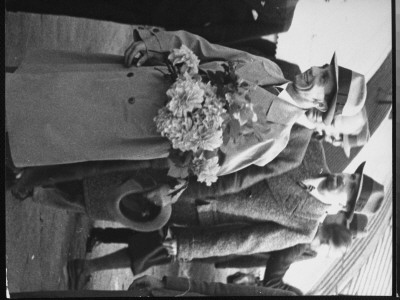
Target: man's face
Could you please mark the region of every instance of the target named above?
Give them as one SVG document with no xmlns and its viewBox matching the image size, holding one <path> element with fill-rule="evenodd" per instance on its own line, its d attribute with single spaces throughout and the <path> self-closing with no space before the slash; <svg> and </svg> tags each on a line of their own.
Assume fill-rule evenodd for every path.
<svg viewBox="0 0 400 300">
<path fill-rule="evenodd" d="M 346 205 L 348 200 L 357 192 L 360 180 L 360 174 L 351 174 L 339 173 L 337 174 L 330 174 L 313 179 L 306 180 L 302 181 L 307 185 L 311 185 L 315 187 L 310 193 L 318 199 L 324 203 L 331 204 L 331 208 L 328 213 L 332 214 L 336 214 L 340 210 Z"/>
<path fill-rule="evenodd" d="M 335 79 L 334 75 L 333 66 L 326 64 L 326 65 L 319 67 L 314 66 L 309 69 L 303 73 L 296 75 L 293 84 L 293 88 L 296 93 L 304 100 L 309 102 L 310 108 L 314 107 L 322 111 L 326 111 L 328 107 L 328 103 L 325 99 L 325 95 L 327 95 L 331 93 L 335 87 Z"/>
</svg>

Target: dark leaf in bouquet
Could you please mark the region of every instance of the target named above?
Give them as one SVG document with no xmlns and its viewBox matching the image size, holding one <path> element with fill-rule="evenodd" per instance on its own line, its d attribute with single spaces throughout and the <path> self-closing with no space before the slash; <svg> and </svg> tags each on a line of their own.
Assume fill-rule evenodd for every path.
<svg viewBox="0 0 400 300">
<path fill-rule="evenodd" d="M 169 158 L 173 163 L 175 165 L 178 167 L 187 167 L 189 164 L 192 158 L 192 152 L 190 151 L 183 152 L 179 150 L 175 149 L 171 149 L 169 154 Z"/>
<path fill-rule="evenodd" d="M 236 138 L 240 133 L 240 124 L 238 120 L 234 119 L 233 118 L 230 122 L 230 135 L 232 138 Z"/>
<path fill-rule="evenodd" d="M 206 159 L 210 159 L 218 155 L 217 152 L 217 150 L 209 151 L 210 150 L 205 150 L 202 152 L 204 156 Z"/>
<path fill-rule="evenodd" d="M 189 168 L 188 166 L 184 167 L 181 167 L 177 166 L 173 163 L 171 163 L 170 166 L 169 170 L 167 175 L 171 177 L 178 178 L 185 178 L 189 176 L 188 170 Z"/>
<path fill-rule="evenodd" d="M 202 81 L 202 76 L 198 74 L 194 74 L 193 76 L 192 74 L 192 78 L 196 81 Z"/>
<path fill-rule="evenodd" d="M 226 73 L 229 73 L 230 68 L 229 68 L 228 64 L 224 63 L 222 64 L 221 65 Z"/>
<path fill-rule="evenodd" d="M 239 86 L 243 88 L 248 88 L 249 86 L 249 85 L 246 81 L 242 81 Z"/>
<path fill-rule="evenodd" d="M 251 99 L 249 93 L 245 93 L 245 96 L 244 97 L 246 101 L 251 102 Z"/>
<path fill-rule="evenodd" d="M 215 83 L 218 84 L 224 84 L 224 73 L 221 71 L 216 71 L 215 74 Z"/>
<path fill-rule="evenodd" d="M 230 138 L 230 125 L 228 124 L 223 132 L 223 144 L 225 145 L 229 142 Z"/>
<path fill-rule="evenodd" d="M 211 82 L 211 83 L 215 84 L 216 82 L 215 75 L 212 71 L 208 70 L 207 71 L 207 75 L 209 79 Z"/>
</svg>

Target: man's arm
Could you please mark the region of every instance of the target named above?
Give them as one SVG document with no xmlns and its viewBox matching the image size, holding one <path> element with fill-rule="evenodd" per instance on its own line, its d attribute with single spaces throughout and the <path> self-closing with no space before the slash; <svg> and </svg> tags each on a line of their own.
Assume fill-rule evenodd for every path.
<svg viewBox="0 0 400 300">
<path fill-rule="evenodd" d="M 247 286 L 232 284 L 226 284 L 214 282 L 197 281 L 190 279 L 178 277 L 164 277 L 163 281 L 165 284 L 164 288 L 171 290 L 181 291 L 183 292 L 187 291 L 188 293 L 193 292 L 204 295 L 213 296 L 296 296 L 292 292 L 279 290 L 280 289 L 269 288 L 254 286 Z"/>
<path fill-rule="evenodd" d="M 184 44 L 196 54 L 202 63 L 210 61 L 225 61 L 230 60 L 244 62 L 249 62 L 258 59 L 263 59 L 261 58 L 250 54 L 246 52 L 211 43 L 199 36 L 182 30 L 176 31 L 160 31 L 156 32 L 149 30 L 134 30 L 134 40 L 142 40 L 145 44 L 148 51 L 168 52 L 175 48 L 179 48 Z"/>
<path fill-rule="evenodd" d="M 179 259 L 190 260 L 197 258 L 205 258 L 215 256 L 224 256 L 234 254 L 241 255 L 245 255 L 263 252 L 268 252 L 287 248 L 300 243 L 309 243 L 315 233 L 314 229 L 299 231 L 301 230 L 294 230 L 272 222 L 265 222 L 265 223 L 254 225 L 247 225 L 239 229 L 233 230 L 228 226 L 223 229 L 217 228 L 214 230 L 207 229 L 197 230 L 186 228 L 175 228 L 174 235 L 177 241 L 177 256 Z"/>
</svg>

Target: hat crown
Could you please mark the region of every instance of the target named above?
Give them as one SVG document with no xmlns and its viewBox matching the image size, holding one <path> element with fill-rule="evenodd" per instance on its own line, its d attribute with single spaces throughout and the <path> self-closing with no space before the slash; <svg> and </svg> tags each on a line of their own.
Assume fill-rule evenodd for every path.
<svg viewBox="0 0 400 300">
<path fill-rule="evenodd" d="M 328 110 L 323 114 L 323 120 L 325 124 L 330 125 L 335 114 L 341 114 L 347 116 L 353 116 L 361 110 L 365 103 L 367 93 L 366 88 L 365 78 L 363 75 L 346 68 L 338 66 L 337 62 L 336 53 L 334 53 L 330 64 L 334 67 L 336 88 L 335 94 L 332 100 L 329 104 Z"/>
</svg>

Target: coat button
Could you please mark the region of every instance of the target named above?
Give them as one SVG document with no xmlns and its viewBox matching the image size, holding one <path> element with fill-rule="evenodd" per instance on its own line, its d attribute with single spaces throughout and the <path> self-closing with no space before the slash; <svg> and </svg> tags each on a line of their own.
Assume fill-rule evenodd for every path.
<svg viewBox="0 0 400 300">
<path fill-rule="evenodd" d="M 135 102 L 135 98 L 134 97 L 130 97 L 128 100 L 129 105 L 130 104 L 134 104 Z"/>
<path fill-rule="evenodd" d="M 127 77 L 133 77 L 134 75 L 134 73 L 130 72 L 127 74 Z"/>
<path fill-rule="evenodd" d="M 252 198 L 252 191 L 251 190 L 246 192 L 246 197 L 248 198 Z"/>
</svg>

